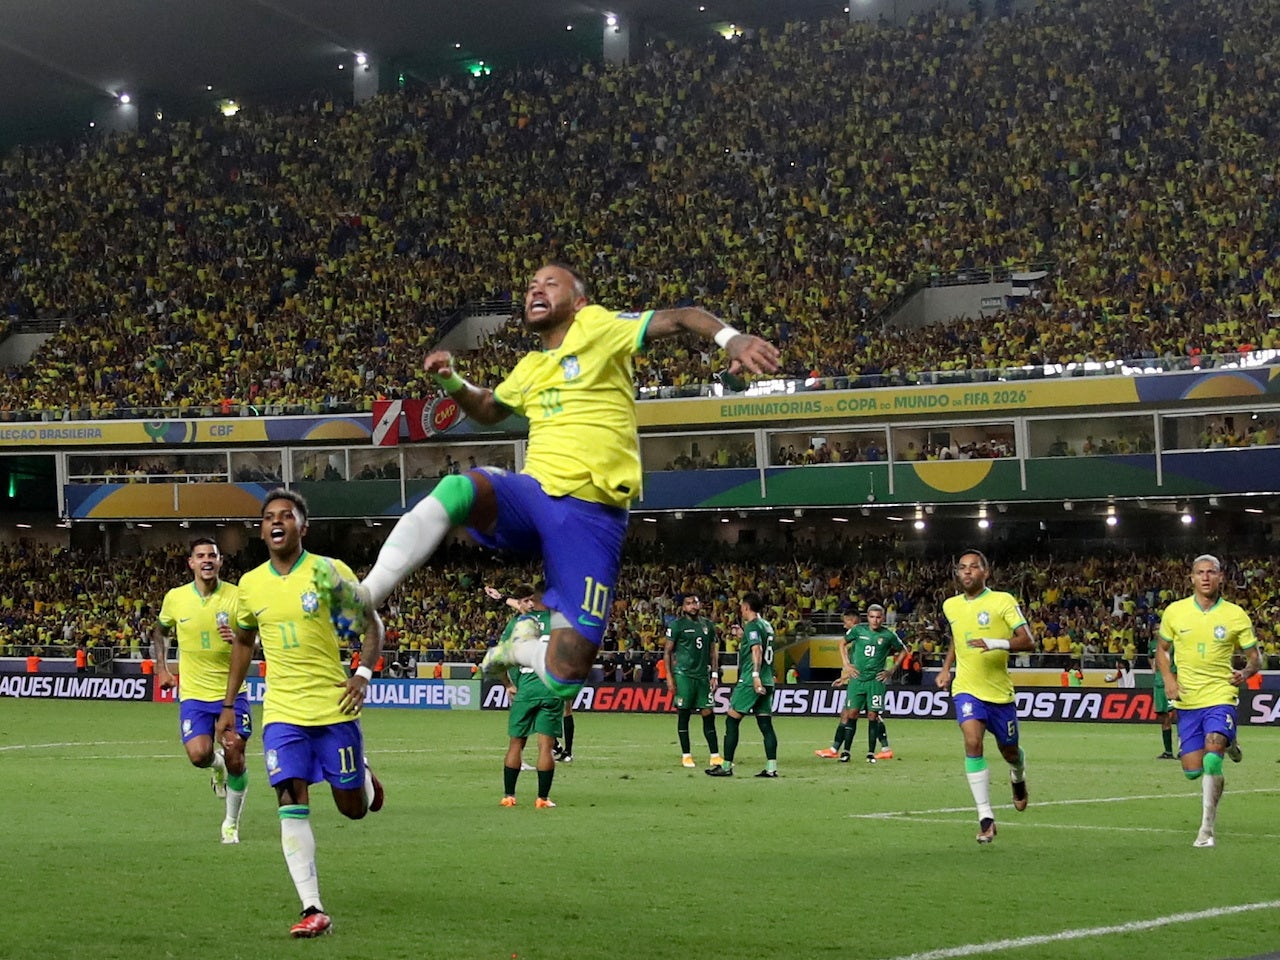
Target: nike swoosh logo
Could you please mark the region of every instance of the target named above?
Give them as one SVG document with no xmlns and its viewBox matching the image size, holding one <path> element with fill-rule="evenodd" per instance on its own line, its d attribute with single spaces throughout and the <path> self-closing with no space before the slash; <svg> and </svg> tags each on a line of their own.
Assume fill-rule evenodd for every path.
<svg viewBox="0 0 1280 960">
<path fill-rule="evenodd" d="M 268 607 L 264 607 L 254 612 L 254 618 L 258 617 L 268 609 Z"/>
<path fill-rule="evenodd" d="M 1184 629 L 1179 629 L 1179 633 L 1186 634 L 1184 633 L 1190 632 L 1192 628 L 1186 628 Z"/>
<path fill-rule="evenodd" d="M 350 775 L 352 776 L 341 777 L 339 782 L 345 784 L 354 782 L 358 779 L 356 775 Z"/>
<path fill-rule="evenodd" d="M 179 618 L 178 623 L 184 623 L 189 622 L 190 618 Z"/>
<path fill-rule="evenodd" d="M 581 614 L 578 618 L 578 623 L 583 626 L 592 628 L 599 627 L 603 624 L 598 620 Z"/>
</svg>

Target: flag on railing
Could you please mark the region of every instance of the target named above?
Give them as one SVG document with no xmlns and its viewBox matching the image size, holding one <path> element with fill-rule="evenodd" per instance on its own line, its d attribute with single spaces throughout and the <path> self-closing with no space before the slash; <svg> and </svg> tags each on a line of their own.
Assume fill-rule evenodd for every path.
<svg viewBox="0 0 1280 960">
<path fill-rule="evenodd" d="M 409 441 L 420 441 L 447 431 L 465 419 L 465 415 L 455 400 L 445 395 L 429 400 L 404 400 L 404 410 Z"/>
<path fill-rule="evenodd" d="M 371 436 L 373 445 L 386 446 L 397 445 L 399 441 L 400 423 L 403 401 L 378 399 L 373 401 L 372 408 L 372 427 Z"/>
</svg>

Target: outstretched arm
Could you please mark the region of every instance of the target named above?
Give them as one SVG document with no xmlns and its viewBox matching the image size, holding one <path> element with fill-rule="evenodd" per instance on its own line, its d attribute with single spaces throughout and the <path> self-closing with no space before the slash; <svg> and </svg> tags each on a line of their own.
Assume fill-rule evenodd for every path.
<svg viewBox="0 0 1280 960">
<path fill-rule="evenodd" d="M 713 340 L 724 349 L 730 358 L 729 372 L 736 374 L 744 370 L 757 374 L 773 373 L 777 370 L 780 353 L 774 345 L 756 336 L 739 332 L 701 308 L 687 307 L 654 311 L 645 333 L 646 340 L 661 339 L 687 333 L 691 333 L 705 340 Z"/>
<path fill-rule="evenodd" d="M 510 416 L 511 410 L 496 400 L 493 390 L 473 384 L 458 375 L 452 365 L 452 355 L 447 351 L 434 351 L 424 359 L 424 369 L 449 396 L 456 401 L 466 415 L 479 423 L 489 425 L 496 424 Z"/>
</svg>

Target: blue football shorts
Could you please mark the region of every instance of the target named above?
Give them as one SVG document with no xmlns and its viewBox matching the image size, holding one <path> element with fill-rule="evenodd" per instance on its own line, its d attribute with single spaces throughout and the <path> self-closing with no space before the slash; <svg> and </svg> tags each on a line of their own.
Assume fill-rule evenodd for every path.
<svg viewBox="0 0 1280 960">
<path fill-rule="evenodd" d="M 496 470 L 486 471 L 497 497 L 498 515 L 493 534 L 471 529 L 472 536 L 485 546 L 542 556 L 546 582 L 542 603 L 567 618 L 577 632 L 599 647 L 608 621 L 628 520 L 628 510 L 566 496 L 551 496 L 545 493 L 536 479 L 528 475 Z"/>
<path fill-rule="evenodd" d="M 305 726 L 282 722 L 273 722 L 266 725 L 263 731 L 264 756 L 269 780 L 272 786 L 288 779 L 299 779 L 309 783 L 327 781 L 333 788 L 344 790 L 363 789 L 365 770 L 362 731 L 358 721 L 353 720 L 329 725 Z"/>
</svg>

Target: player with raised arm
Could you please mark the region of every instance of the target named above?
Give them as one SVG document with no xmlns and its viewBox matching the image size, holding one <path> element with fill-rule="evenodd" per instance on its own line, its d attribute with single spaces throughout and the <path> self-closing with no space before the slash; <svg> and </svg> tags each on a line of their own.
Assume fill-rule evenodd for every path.
<svg viewBox="0 0 1280 960">
<path fill-rule="evenodd" d="M 227 690 L 233 648 L 222 635 L 237 607 L 238 587 L 221 579 L 222 557 L 215 541 L 202 536 L 192 541 L 186 562 L 194 577 L 191 582 L 167 591 L 152 633 L 155 681 L 161 689 L 179 688 L 180 736 L 191 764 L 210 771 L 214 793 L 224 800 L 224 816 L 220 831 L 223 844 L 239 844 L 239 823 L 247 788 L 245 749 L 252 727 L 247 688 L 243 683 L 234 693 L 235 725 L 217 742 L 213 736 Z M 167 647 L 176 636 L 178 653 L 178 679 L 170 669 Z"/>
<path fill-rule="evenodd" d="M 669 693 L 673 694 L 677 713 L 677 732 L 682 754 L 682 766 L 689 768 L 697 767 L 691 752 L 689 723 L 692 711 L 697 710 L 702 715 L 703 732 L 709 749 L 711 766 L 720 765 L 719 745 L 712 700 L 719 678 L 719 647 L 714 624 L 700 615 L 701 607 L 699 596 L 688 594 L 681 602 L 681 614 L 667 625 L 663 652 Z"/>
<path fill-rule="evenodd" d="M 765 604 L 759 594 L 747 593 L 741 598 L 739 606 L 742 623 L 742 637 L 738 647 L 739 666 L 738 679 L 730 698 L 730 707 L 727 714 L 723 763 L 704 770 L 708 776 L 721 777 L 732 776 L 741 719 L 748 714 L 754 714 L 763 738 L 766 766 L 756 777 L 773 779 L 778 777 L 777 752 L 778 743 L 772 720 L 772 702 L 775 684 L 774 663 L 774 627 L 759 614 Z"/>
<path fill-rule="evenodd" d="M 527 667 L 512 667 L 503 680 L 510 699 L 508 722 L 509 743 L 504 762 L 504 794 L 500 804 L 505 807 L 516 807 L 516 785 L 523 766 L 522 754 L 530 734 L 536 735 L 538 784 L 535 805 L 537 809 L 555 808 L 556 804 L 549 797 L 556 765 L 553 747 L 563 727 L 563 702 Z M 539 637 L 545 642 L 550 630 L 550 612 L 541 602 L 539 593 L 531 587 L 519 586 L 513 590 L 517 614 L 505 627 L 503 640 L 517 635 L 528 639 Z"/>
<path fill-rule="evenodd" d="M 332 923 L 321 902 L 315 859 L 316 843 L 310 820 L 309 785 L 327 780 L 339 813 L 356 820 L 382 807 L 384 790 L 366 762 L 359 715 L 373 671 L 363 664 L 348 678 L 340 654 L 338 634 L 326 604 L 315 586 L 318 569 L 335 569 L 344 576 L 353 576 L 345 563 L 308 553 L 302 545 L 308 528 L 306 500 L 296 492 L 279 488 L 266 494 L 259 528 L 270 559 L 241 577 L 230 672 L 216 734 L 220 736 L 235 723 L 233 698 L 245 678 L 257 634 L 270 672 L 263 707 L 263 744 L 268 777 L 277 794 L 283 854 L 302 904 L 302 917 L 289 931 L 294 938 L 309 938 L 329 933 Z M 383 644 L 382 620 L 374 614 L 369 618 L 364 643 L 365 663 L 377 663 Z"/>
<path fill-rule="evenodd" d="M 1262 668 L 1257 640 L 1249 615 L 1239 606 L 1221 597 L 1223 577 L 1220 560 L 1206 553 L 1194 559 L 1191 570 L 1192 595 L 1170 603 L 1161 617 L 1156 663 L 1172 703 L 1177 708 L 1182 767 L 1187 780 L 1202 779 L 1202 822 L 1193 845 L 1198 848 L 1215 847 L 1216 812 L 1224 789 L 1223 754 L 1238 763 L 1242 755 L 1237 743 L 1236 710 L 1240 687 Z M 1233 669 L 1233 657 L 1239 649 L 1247 658 L 1244 669 Z M 1170 661 L 1175 657 L 1179 668 L 1175 674 Z"/>
<path fill-rule="evenodd" d="M 553 613 L 550 642 L 507 640 L 487 652 L 484 666 L 490 673 L 514 664 L 531 667 L 553 692 L 567 700 L 577 695 L 596 658 L 611 609 L 630 503 L 640 493 L 641 475 L 631 358 L 652 341 L 688 333 L 714 342 L 728 353 L 731 372 L 771 373 L 778 368 L 778 350 L 760 338 L 741 333 L 697 307 L 617 313 L 590 302 L 584 277 L 566 265 L 551 262 L 539 268 L 526 286 L 523 325 L 539 337 L 541 349 L 528 353 L 495 388 L 479 387 L 459 377 L 449 353 L 437 350 L 426 357 L 425 369 L 473 421 L 494 425 L 514 413 L 528 416 L 529 436 L 522 473 L 515 474 L 489 467 L 442 479 L 431 493 L 400 519 L 380 551 L 375 566 L 361 584 L 337 576 L 324 585 L 336 608 L 353 611 L 358 629 L 361 612 L 375 610 L 408 574 L 423 564 L 453 527 L 463 525 L 484 545 L 542 555 L 547 588 L 543 600 Z"/>
<path fill-rule="evenodd" d="M 987 589 L 989 566 L 986 558 L 978 549 L 962 552 L 955 569 L 962 592 L 944 601 L 943 610 L 952 638 L 935 683 L 942 690 L 950 685 L 956 718 L 963 735 L 966 775 L 979 817 L 978 844 L 992 843 L 998 831 L 989 797 L 989 769 L 984 754 L 984 736 L 989 731 L 994 737 L 1002 756 L 1009 765 L 1014 807 L 1021 812 L 1028 804 L 1024 753 L 1021 749 L 1013 683 L 1008 668 L 1009 653 L 1034 650 L 1034 641 L 1016 599 L 1009 593 Z M 950 673 L 955 666 L 954 684 Z"/>
</svg>

